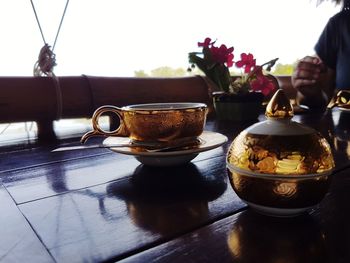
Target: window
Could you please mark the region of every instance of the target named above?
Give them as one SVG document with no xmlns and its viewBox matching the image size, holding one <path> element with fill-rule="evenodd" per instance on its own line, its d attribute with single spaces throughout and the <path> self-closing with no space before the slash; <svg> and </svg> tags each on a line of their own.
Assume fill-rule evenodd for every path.
<svg viewBox="0 0 350 263">
<path fill-rule="evenodd" d="M 55 70 L 56 75 L 78 75 L 82 74 L 108 76 L 134 76 L 136 70 L 148 73 L 157 68 L 167 66 L 175 69 L 187 67 L 187 53 L 196 50 L 196 43 L 208 36 L 235 47 L 237 57 L 243 51 L 254 53 L 259 63 L 279 56 L 279 63 L 290 64 L 307 54 L 313 54 L 313 47 L 321 31 L 329 18 L 339 10 L 334 4 L 326 1 L 317 7 L 317 0 L 295 0 L 291 1 L 269 0 L 218 0 L 214 2 L 209 0 L 181 0 L 177 1 L 161 0 L 130 0 L 126 1 L 104 0 L 71 0 L 55 48 L 57 63 Z M 32 75 L 33 67 L 43 43 L 35 18 L 30 1 L 19 1 L 3 0 L 0 4 L 0 21 L 2 25 L 2 42 L 0 52 L 0 75 L 5 76 L 21 75 L 26 76 Z M 47 43 L 53 44 L 66 0 L 33 0 Z"/>
<path fill-rule="evenodd" d="M 283 1 L 279 0 L 216 0 L 180 0 L 176 1 L 162 0 L 130 0 L 126 1 L 104 0 L 72 0 L 69 4 L 55 48 L 56 60 L 55 74 L 61 76 L 85 74 L 89 75 L 106 76 L 175 75 L 186 74 L 188 52 L 197 50 L 197 41 L 202 41 L 206 37 L 216 38 L 221 43 L 234 46 L 236 57 L 242 52 L 252 52 L 260 63 L 278 57 L 281 64 L 291 64 L 307 54 L 313 54 L 313 47 L 327 20 L 341 8 L 329 2 L 323 3 L 317 7 L 316 1 L 298 0 Z M 43 42 L 30 1 L 22 1 L 2 0 L 0 4 L 0 22 L 2 26 L 0 57 L 0 76 L 32 76 L 34 66 Z M 46 41 L 52 46 L 65 5 L 67 0 L 33 0 Z M 30 138 L 36 137 L 36 125 L 31 123 L 9 125 L 0 122 L 0 135 L 3 140 L 17 140 L 17 131 Z M 62 126 L 62 131 L 67 125 L 72 127 L 72 123 L 58 122 L 54 126 Z M 83 121 L 74 123 L 79 127 L 87 123 Z"/>
</svg>

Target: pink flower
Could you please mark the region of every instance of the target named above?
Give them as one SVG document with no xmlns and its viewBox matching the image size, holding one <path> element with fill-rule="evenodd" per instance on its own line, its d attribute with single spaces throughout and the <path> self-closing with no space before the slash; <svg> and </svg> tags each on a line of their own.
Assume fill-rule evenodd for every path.
<svg viewBox="0 0 350 263">
<path fill-rule="evenodd" d="M 207 38 L 209 37 L 205 38 L 204 42 L 200 43 L 202 42 L 198 42 L 198 47 L 203 47 L 208 48 L 209 46 L 210 45 L 214 43 L 211 43 L 211 38 Z"/>
<path fill-rule="evenodd" d="M 244 72 L 247 73 L 249 73 L 253 67 L 254 68 L 256 65 L 256 61 L 251 53 L 247 54 L 246 53 L 242 53 L 241 56 L 241 60 L 236 62 L 236 66 L 239 68 L 244 68 Z"/>
<path fill-rule="evenodd" d="M 223 64 L 226 63 L 227 65 L 227 67 L 232 67 L 234 62 L 233 61 L 234 56 L 233 53 L 234 48 L 233 47 L 227 48 L 226 45 L 222 44 L 219 48 L 214 46 L 213 44 L 210 48 L 210 49 L 213 61 Z"/>
<path fill-rule="evenodd" d="M 229 53 L 231 54 L 228 54 L 226 63 L 228 67 L 232 67 L 234 63 L 234 60 L 233 62 L 234 57 L 233 53 Z"/>
<path fill-rule="evenodd" d="M 260 91 L 266 96 L 272 91 L 275 89 L 275 86 L 273 82 L 267 77 L 262 73 L 262 69 L 263 68 L 259 67 L 260 69 L 257 70 L 255 74 L 256 78 L 250 82 L 251 88 L 252 90 L 257 92 Z"/>
<path fill-rule="evenodd" d="M 215 45 L 216 41 L 212 41 L 212 38 L 206 37 L 203 42 L 198 42 L 198 47 L 202 47 L 202 52 L 189 52 L 189 61 L 191 64 L 191 69 L 195 65 L 223 91 L 228 93 L 239 94 L 245 94 L 250 91 L 263 93 L 265 96 L 270 94 L 275 88 L 276 83 L 269 77 L 263 74 L 263 67 L 266 66 L 267 71 L 270 71 L 272 66 L 274 65 L 278 58 L 272 60 L 260 65 L 256 65 L 256 60 L 252 53 L 241 53 L 239 61 L 234 62 L 234 47 L 228 47 L 223 44 L 220 47 Z M 231 78 L 229 68 L 234 65 L 245 70 L 241 78 L 237 78 L 234 82 Z"/>
</svg>

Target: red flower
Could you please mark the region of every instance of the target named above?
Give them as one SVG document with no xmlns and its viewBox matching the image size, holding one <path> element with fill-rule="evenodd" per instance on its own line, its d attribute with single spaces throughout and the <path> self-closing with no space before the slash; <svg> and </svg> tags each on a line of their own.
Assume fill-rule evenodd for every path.
<svg viewBox="0 0 350 263">
<path fill-rule="evenodd" d="M 233 53 L 229 53 L 231 54 L 228 54 L 227 58 L 226 63 L 228 67 L 232 67 L 234 63 L 234 60 L 233 62 L 234 57 Z"/>
<path fill-rule="evenodd" d="M 198 47 L 203 47 L 208 48 L 210 44 L 214 44 L 212 43 L 211 42 L 211 38 L 207 38 L 209 37 L 205 38 L 204 42 L 200 43 L 202 42 L 198 42 Z"/>
<path fill-rule="evenodd" d="M 256 78 L 250 82 L 251 88 L 254 91 L 260 91 L 266 96 L 272 91 L 275 89 L 275 86 L 273 82 L 267 77 L 262 73 L 262 68 L 260 67 L 256 67 L 258 68 L 254 69 Z"/>
<path fill-rule="evenodd" d="M 241 56 L 241 60 L 236 62 L 236 66 L 239 68 L 240 68 L 244 67 L 244 71 L 245 73 L 249 73 L 251 70 L 252 67 L 253 69 L 256 65 L 256 61 L 251 53 L 247 54 L 246 53 L 242 53 Z"/>
<path fill-rule="evenodd" d="M 215 62 L 223 64 L 226 63 L 227 65 L 227 67 L 229 67 L 233 66 L 233 59 L 234 57 L 233 52 L 234 48 L 233 47 L 227 48 L 224 44 L 219 47 L 219 48 L 212 45 L 210 48 L 212 58 Z"/>
<path fill-rule="evenodd" d="M 261 92 L 265 95 L 269 95 L 275 88 L 276 83 L 270 78 L 263 74 L 263 67 L 267 65 L 267 71 L 270 71 L 271 67 L 274 65 L 278 58 L 272 60 L 261 65 L 256 65 L 256 60 L 251 53 L 241 53 L 241 59 L 235 63 L 234 61 L 233 47 L 226 48 L 228 47 L 223 44 L 220 46 L 215 46 L 216 41 L 212 41 L 208 36 L 203 42 L 198 42 L 198 47 L 202 47 L 202 52 L 189 52 L 189 61 L 192 67 L 196 66 L 205 73 L 205 75 L 213 81 L 219 88 L 225 92 L 236 94 L 243 94 L 251 91 L 256 92 Z M 239 68 L 244 69 L 244 75 L 242 72 L 242 77 L 234 81 L 233 82 L 228 68 L 233 66 L 235 65 Z"/>
</svg>

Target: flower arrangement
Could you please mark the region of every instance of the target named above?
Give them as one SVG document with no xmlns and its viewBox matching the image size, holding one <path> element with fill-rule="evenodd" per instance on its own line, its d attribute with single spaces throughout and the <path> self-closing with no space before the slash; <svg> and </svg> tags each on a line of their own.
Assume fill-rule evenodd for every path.
<svg viewBox="0 0 350 263">
<path fill-rule="evenodd" d="M 202 52 L 189 52 L 189 61 L 191 64 L 190 71 L 197 66 L 208 78 L 216 84 L 218 88 L 226 93 L 235 94 L 245 94 L 249 92 L 260 92 L 265 96 L 269 95 L 276 88 L 274 83 L 270 76 L 263 74 L 263 67 L 266 67 L 266 71 L 270 71 L 278 59 L 278 58 L 269 61 L 261 65 L 256 65 L 256 60 L 251 53 L 242 53 L 238 61 L 234 62 L 234 47 L 227 48 L 227 46 L 223 44 L 219 47 L 215 45 L 217 41 L 213 41 L 209 38 L 205 38 L 204 42 L 198 42 L 198 47 L 202 48 Z M 228 68 L 235 66 L 245 71 L 241 75 L 233 81 Z"/>
</svg>

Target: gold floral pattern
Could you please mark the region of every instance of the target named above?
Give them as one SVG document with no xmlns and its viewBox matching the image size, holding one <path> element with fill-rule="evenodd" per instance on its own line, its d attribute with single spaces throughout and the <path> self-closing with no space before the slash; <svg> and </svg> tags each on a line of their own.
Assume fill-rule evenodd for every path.
<svg viewBox="0 0 350 263">
<path fill-rule="evenodd" d="M 227 157 L 227 161 L 238 168 L 255 172 L 267 174 L 303 175 L 305 174 L 322 173 L 330 170 L 335 166 L 329 145 L 326 140 L 317 134 L 310 134 L 299 136 L 282 136 L 258 135 L 250 134 L 244 131 L 234 140 L 229 150 Z"/>
<path fill-rule="evenodd" d="M 282 183 L 276 183 L 276 185 L 274 189 L 273 189 L 275 193 L 281 196 L 293 196 L 297 191 L 297 183 L 293 182 L 284 182 Z"/>
<path fill-rule="evenodd" d="M 256 165 L 260 172 L 265 173 L 274 173 L 276 169 L 276 162 L 277 162 L 276 158 L 270 157 L 272 156 L 267 156 L 267 157 L 259 161 Z"/>
</svg>

